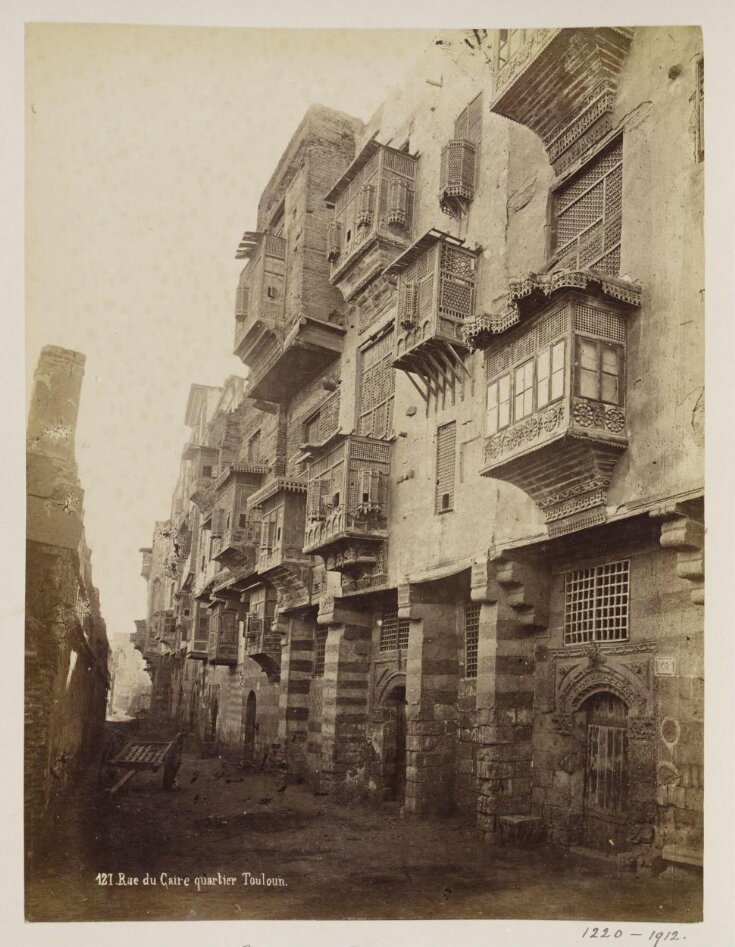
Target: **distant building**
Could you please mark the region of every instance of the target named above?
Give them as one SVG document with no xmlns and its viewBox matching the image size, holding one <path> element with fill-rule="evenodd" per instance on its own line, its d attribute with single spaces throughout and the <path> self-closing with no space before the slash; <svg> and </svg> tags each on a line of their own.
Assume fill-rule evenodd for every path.
<svg viewBox="0 0 735 947">
<path fill-rule="evenodd" d="M 231 379 L 219 393 L 193 386 L 186 417 L 193 435 L 185 450 L 170 521 L 158 525 L 152 549 L 143 551 L 150 598 L 144 651 L 154 670 L 154 706 L 188 724 L 205 746 L 279 762 L 335 795 L 394 800 L 409 818 L 461 809 L 487 838 L 538 837 L 615 852 L 645 867 L 655 856 L 701 864 L 703 777 L 703 69 L 700 31 L 690 28 L 593 28 L 448 33 L 367 125 L 323 107 L 310 108 L 262 195 L 256 228 L 245 234 L 236 255 L 246 261 L 236 292 L 235 352 L 250 370 L 244 394 Z"/>
<path fill-rule="evenodd" d="M 118 633 L 111 637 L 110 672 L 110 688 L 108 696 L 108 718 L 133 717 L 150 703 L 151 680 L 145 669 L 144 661 L 134 648 L 135 635 Z"/>
</svg>

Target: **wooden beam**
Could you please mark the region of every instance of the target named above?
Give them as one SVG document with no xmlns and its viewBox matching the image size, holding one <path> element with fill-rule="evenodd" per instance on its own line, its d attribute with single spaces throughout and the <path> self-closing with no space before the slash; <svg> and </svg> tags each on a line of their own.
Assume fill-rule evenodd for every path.
<svg viewBox="0 0 735 947">
<path fill-rule="evenodd" d="M 422 390 L 417 381 L 413 377 L 413 372 L 409 371 L 410 370 L 404 368 L 403 370 L 405 374 L 408 379 L 418 392 L 424 401 L 428 401 L 429 395 L 427 391 Z"/>
</svg>

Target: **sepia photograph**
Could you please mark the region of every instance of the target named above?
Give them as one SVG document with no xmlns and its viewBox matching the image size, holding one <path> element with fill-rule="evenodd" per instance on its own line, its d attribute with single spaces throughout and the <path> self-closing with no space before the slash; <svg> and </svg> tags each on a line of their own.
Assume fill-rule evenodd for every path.
<svg viewBox="0 0 735 947">
<path fill-rule="evenodd" d="M 27 931 L 61 921 L 576 921 L 576 938 L 607 937 L 680 940 L 703 919 L 704 814 L 705 40 L 700 24 L 622 26 L 608 5 L 609 25 L 491 26 L 476 27 L 271 28 L 112 22 L 29 22 L 24 25 L 26 495 L 23 786 L 23 908 Z"/>
</svg>

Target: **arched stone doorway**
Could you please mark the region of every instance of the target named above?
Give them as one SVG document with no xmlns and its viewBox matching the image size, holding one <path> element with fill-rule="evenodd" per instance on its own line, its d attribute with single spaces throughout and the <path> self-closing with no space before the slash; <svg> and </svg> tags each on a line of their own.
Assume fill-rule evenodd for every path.
<svg viewBox="0 0 735 947">
<path fill-rule="evenodd" d="M 599 691 L 588 697 L 581 705 L 576 715 L 578 723 L 577 733 L 583 738 L 584 770 L 583 809 L 583 844 L 588 847 L 613 852 L 626 850 L 630 828 L 628 808 L 629 780 L 628 706 L 618 695 L 608 691 Z"/>
<path fill-rule="evenodd" d="M 243 761 L 247 763 L 252 762 L 255 756 L 256 719 L 257 703 L 255 692 L 251 690 L 248 695 L 244 707 L 244 726 Z"/>
<path fill-rule="evenodd" d="M 383 752 L 384 800 L 403 804 L 405 794 L 406 774 L 406 693 L 405 682 L 389 688 L 383 698 Z"/>
</svg>

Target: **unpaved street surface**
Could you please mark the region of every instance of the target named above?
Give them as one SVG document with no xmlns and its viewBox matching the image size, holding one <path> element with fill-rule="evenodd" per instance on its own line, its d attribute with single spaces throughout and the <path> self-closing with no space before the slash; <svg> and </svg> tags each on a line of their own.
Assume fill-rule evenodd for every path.
<svg viewBox="0 0 735 947">
<path fill-rule="evenodd" d="M 244 771 L 228 761 L 185 755 L 173 792 L 162 791 L 160 775 L 139 774 L 116 795 L 91 808 L 82 797 L 58 833 L 49 862 L 28 887 L 26 912 L 29 920 L 359 919 L 556 919 L 687 922 L 701 918 L 700 877 L 671 868 L 658 877 L 645 878 L 544 846 L 527 851 L 482 844 L 471 826 L 457 818 L 422 822 L 404 821 L 394 808 L 342 805 L 301 785 L 286 785 L 278 774 Z M 114 884 L 101 884 L 97 873 L 111 873 Z M 118 884 L 121 875 L 139 884 Z M 249 883 L 271 878 L 271 885 Z"/>
</svg>

